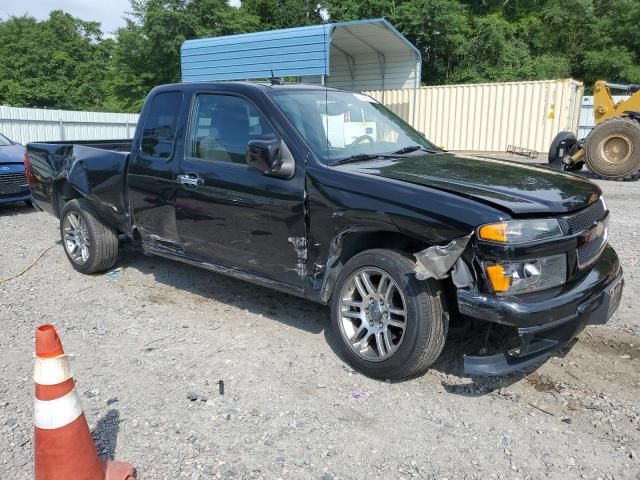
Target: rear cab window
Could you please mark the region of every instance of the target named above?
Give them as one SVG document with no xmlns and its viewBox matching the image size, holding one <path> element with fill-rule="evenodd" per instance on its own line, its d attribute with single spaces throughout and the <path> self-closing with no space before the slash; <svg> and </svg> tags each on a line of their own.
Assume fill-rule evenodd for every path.
<svg viewBox="0 0 640 480">
<path fill-rule="evenodd" d="M 148 111 L 144 121 L 143 130 L 140 148 L 143 154 L 150 157 L 164 159 L 168 159 L 172 157 L 176 138 L 176 130 L 183 100 L 183 94 L 180 92 L 163 92 L 155 95 L 152 100 Z"/>
</svg>

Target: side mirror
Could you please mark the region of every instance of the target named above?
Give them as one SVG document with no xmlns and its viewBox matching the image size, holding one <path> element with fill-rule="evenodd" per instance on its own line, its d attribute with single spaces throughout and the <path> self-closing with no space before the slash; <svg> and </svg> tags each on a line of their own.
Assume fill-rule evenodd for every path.
<svg viewBox="0 0 640 480">
<path fill-rule="evenodd" d="M 262 172 L 266 175 L 285 178 L 292 178 L 295 164 L 291 154 L 285 144 L 279 139 L 271 139 L 269 140 L 252 140 L 248 142 L 246 156 L 246 160 L 248 165 Z"/>
</svg>

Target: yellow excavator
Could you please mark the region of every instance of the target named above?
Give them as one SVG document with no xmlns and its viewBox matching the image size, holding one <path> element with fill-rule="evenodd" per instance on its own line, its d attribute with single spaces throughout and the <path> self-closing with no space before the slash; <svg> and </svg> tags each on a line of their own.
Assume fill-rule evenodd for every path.
<svg viewBox="0 0 640 480">
<path fill-rule="evenodd" d="M 572 132 L 560 132 L 551 143 L 548 160 L 551 167 L 559 170 L 572 171 L 580 170 L 586 164 L 589 169 L 601 178 L 615 180 L 632 180 L 640 178 L 640 85 L 624 85 L 597 81 L 594 90 L 594 113 L 596 126 L 585 139 L 578 140 Z M 628 99 L 615 103 L 611 91 L 619 91 L 623 94 L 630 95 Z"/>
</svg>

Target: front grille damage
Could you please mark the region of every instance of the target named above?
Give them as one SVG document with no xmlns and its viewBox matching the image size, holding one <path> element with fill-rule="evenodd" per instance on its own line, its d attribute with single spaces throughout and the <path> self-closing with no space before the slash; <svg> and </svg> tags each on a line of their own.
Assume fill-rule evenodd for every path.
<svg viewBox="0 0 640 480">
<path fill-rule="evenodd" d="M 602 198 L 590 206 L 575 214 L 564 218 L 564 227 L 565 233 L 572 235 L 579 235 L 579 245 L 576 251 L 578 264 L 579 268 L 584 269 L 594 263 L 599 257 L 607 243 L 608 229 L 608 213 Z"/>
</svg>

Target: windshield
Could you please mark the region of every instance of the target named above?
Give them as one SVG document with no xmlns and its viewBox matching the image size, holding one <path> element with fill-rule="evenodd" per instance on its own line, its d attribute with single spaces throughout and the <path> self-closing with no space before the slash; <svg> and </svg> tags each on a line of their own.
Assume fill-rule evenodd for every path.
<svg viewBox="0 0 640 480">
<path fill-rule="evenodd" d="M 399 152 L 404 153 L 420 149 L 439 151 L 439 149 L 413 128 L 388 109 L 370 97 L 359 93 L 325 90 L 282 90 L 271 93 L 273 99 L 318 156 L 329 165 L 350 158 L 361 158 L 368 156 L 391 154 Z"/>
<path fill-rule="evenodd" d="M 8 146 L 12 145 L 12 144 L 11 140 L 10 140 L 4 136 L 5 135 L 0 134 L 0 146 Z"/>
</svg>

